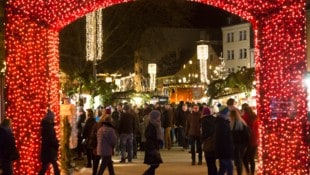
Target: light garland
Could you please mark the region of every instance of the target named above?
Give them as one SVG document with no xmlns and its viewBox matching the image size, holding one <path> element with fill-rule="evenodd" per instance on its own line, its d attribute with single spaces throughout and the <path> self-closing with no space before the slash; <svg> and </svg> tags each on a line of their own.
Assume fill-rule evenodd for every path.
<svg viewBox="0 0 310 175">
<path fill-rule="evenodd" d="M 220 8 L 237 15 L 251 22 L 255 36 L 255 46 L 257 105 L 258 115 L 261 119 L 259 157 L 259 169 L 258 174 L 289 174 L 300 175 L 309 174 L 309 146 L 305 139 L 309 134 L 309 126 L 306 126 L 306 92 L 301 81 L 306 70 L 305 55 L 305 0 L 261 0 L 253 1 L 237 0 L 233 1 L 227 0 L 194 0 L 194 2 L 200 2 Z M 8 0 L 6 10 L 6 34 L 5 38 L 7 69 L 6 83 L 8 90 L 8 96 L 6 116 L 12 119 L 14 132 L 18 148 L 21 154 L 20 160 L 14 164 L 14 174 L 23 175 L 36 175 L 40 168 L 39 156 L 40 146 L 40 121 L 45 115 L 47 105 L 51 104 L 53 111 L 59 116 L 59 74 L 58 31 L 66 25 L 89 12 L 120 3 L 129 2 L 125 0 L 62 0 L 44 1 L 22 0 Z M 278 104 L 284 102 L 293 106 L 293 110 L 288 110 L 284 113 L 277 113 L 275 119 L 271 118 L 273 103 Z M 59 136 L 59 117 L 57 117 L 57 130 Z"/>
<path fill-rule="evenodd" d="M 93 61 L 100 60 L 103 54 L 103 43 L 102 32 L 103 34 L 102 27 L 102 9 L 100 9 L 96 11 L 88 14 L 86 16 L 86 60 L 91 61 Z"/>
</svg>

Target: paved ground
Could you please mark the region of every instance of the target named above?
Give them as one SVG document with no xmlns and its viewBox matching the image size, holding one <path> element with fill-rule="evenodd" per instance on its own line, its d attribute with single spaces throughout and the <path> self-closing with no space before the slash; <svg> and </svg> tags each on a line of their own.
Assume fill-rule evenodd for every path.
<svg viewBox="0 0 310 175">
<path fill-rule="evenodd" d="M 171 151 L 166 150 L 162 150 L 161 153 L 164 163 L 160 165 L 156 172 L 156 175 L 200 175 L 204 174 L 207 175 L 207 168 L 204 160 L 203 165 L 199 165 L 191 166 L 191 156 L 187 151 L 183 151 L 178 147 L 174 147 Z M 128 163 L 122 164 L 118 163 L 121 157 L 117 156 L 113 157 L 114 162 L 114 167 L 116 175 L 142 175 L 143 173 L 148 167 L 147 165 L 143 164 L 144 152 L 138 152 L 138 156 L 137 159 L 133 159 L 133 163 Z M 91 168 L 86 168 L 84 167 L 74 172 L 74 175 L 91 175 L 92 171 Z M 106 168 L 104 175 L 109 175 L 108 171 Z"/>
</svg>

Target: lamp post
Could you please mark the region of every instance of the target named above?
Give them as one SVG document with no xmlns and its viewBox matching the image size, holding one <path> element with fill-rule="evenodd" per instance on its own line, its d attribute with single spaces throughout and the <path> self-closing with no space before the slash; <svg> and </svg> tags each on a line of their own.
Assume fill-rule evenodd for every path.
<svg viewBox="0 0 310 175">
<path fill-rule="evenodd" d="M 202 40 L 201 40 L 197 42 L 197 59 L 199 60 L 200 68 L 200 81 L 203 83 L 208 83 L 209 81 L 207 75 L 207 62 L 209 54 L 208 51 L 208 45 L 206 41 Z"/>
<path fill-rule="evenodd" d="M 155 90 L 156 84 L 156 77 L 157 69 L 157 65 L 153 63 L 149 63 L 151 64 L 148 64 L 148 72 L 150 75 L 150 90 L 153 91 Z"/>
</svg>

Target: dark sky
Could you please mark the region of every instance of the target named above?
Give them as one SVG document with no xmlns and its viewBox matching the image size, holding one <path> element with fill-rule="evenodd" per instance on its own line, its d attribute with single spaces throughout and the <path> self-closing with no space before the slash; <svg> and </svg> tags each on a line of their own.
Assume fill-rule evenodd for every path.
<svg viewBox="0 0 310 175">
<path fill-rule="evenodd" d="M 101 71 L 109 71 L 111 72 L 123 67 L 133 66 L 133 57 L 134 51 L 142 47 L 141 38 L 144 32 L 151 28 L 157 27 L 190 28 L 216 28 L 220 30 L 220 27 L 227 25 L 227 17 L 232 16 L 233 21 L 237 21 L 240 22 L 240 19 L 223 10 L 210 6 L 199 3 L 176 0 L 159 0 L 155 1 L 151 0 L 136 0 L 138 1 L 125 3 L 109 7 L 103 10 L 104 50 L 104 54 L 103 58 L 99 63 L 97 68 Z M 71 24 L 61 31 L 61 39 L 60 53 L 62 58 L 67 57 L 76 58 L 80 59 L 85 57 L 85 18 L 82 18 Z M 150 38 L 151 41 L 160 40 L 160 38 Z"/>
</svg>

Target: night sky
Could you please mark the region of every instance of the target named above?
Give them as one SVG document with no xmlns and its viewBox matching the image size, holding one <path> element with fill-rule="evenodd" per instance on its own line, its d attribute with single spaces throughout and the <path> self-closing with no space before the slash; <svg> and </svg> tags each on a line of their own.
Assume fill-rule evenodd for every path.
<svg viewBox="0 0 310 175">
<path fill-rule="evenodd" d="M 227 25 L 228 17 L 231 17 L 232 23 L 240 22 L 240 18 L 220 9 L 199 3 L 176 0 L 159 0 L 155 1 L 151 0 L 137 0 L 139 1 L 125 3 L 109 7 L 103 10 L 103 26 L 104 55 L 102 60 L 98 62 L 98 68 L 99 72 L 114 72 L 129 67 L 133 67 L 133 52 L 145 46 L 141 42 L 141 38 L 144 32 L 151 28 L 157 27 L 188 28 L 215 28 L 220 30 L 220 27 Z M 60 32 L 60 56 L 62 60 L 67 59 L 78 59 L 85 58 L 85 17 L 84 17 L 67 26 L 67 27 Z M 73 61 L 65 60 L 65 62 L 70 62 L 70 66 L 77 64 L 80 68 L 85 64 L 79 64 L 77 60 Z M 150 38 L 151 41 L 161 40 L 161 38 Z"/>
</svg>

